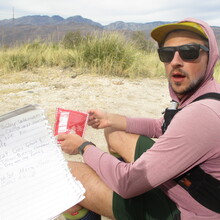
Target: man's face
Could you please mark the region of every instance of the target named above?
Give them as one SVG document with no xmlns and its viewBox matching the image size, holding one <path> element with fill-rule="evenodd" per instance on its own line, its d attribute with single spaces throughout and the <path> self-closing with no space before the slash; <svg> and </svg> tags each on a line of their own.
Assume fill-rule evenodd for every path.
<svg viewBox="0 0 220 220">
<path fill-rule="evenodd" d="M 200 84 L 203 79 L 205 74 L 208 61 L 208 53 L 200 49 L 200 56 L 196 60 L 190 61 L 184 61 L 176 50 L 172 61 L 168 63 L 164 63 L 167 77 L 170 85 L 173 90 L 180 99 L 186 94 L 197 88 Z M 173 32 L 169 34 L 164 43 L 164 47 L 168 47 L 177 46 L 188 44 L 198 44 L 205 45 L 203 40 L 197 35 L 191 32 L 187 31 L 179 31 L 177 32 Z"/>
</svg>

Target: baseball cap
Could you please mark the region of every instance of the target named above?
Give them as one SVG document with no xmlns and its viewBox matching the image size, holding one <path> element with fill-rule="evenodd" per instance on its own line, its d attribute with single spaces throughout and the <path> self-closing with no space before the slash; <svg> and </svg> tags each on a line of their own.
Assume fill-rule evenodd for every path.
<svg viewBox="0 0 220 220">
<path fill-rule="evenodd" d="M 196 23 L 192 22 L 181 22 L 177 23 L 171 23 L 163 25 L 157 27 L 152 30 L 151 35 L 154 40 L 158 42 L 159 45 L 163 44 L 164 41 L 167 35 L 171 32 L 177 30 L 187 30 L 195 33 L 203 37 L 204 38 L 208 39 L 207 35 L 206 34 L 200 25 Z"/>
</svg>

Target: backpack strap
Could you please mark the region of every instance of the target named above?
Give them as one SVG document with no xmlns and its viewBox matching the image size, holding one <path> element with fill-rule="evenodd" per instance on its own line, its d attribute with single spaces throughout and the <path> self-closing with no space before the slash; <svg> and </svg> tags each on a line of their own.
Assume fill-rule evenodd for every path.
<svg viewBox="0 0 220 220">
<path fill-rule="evenodd" d="M 174 179 L 175 183 L 176 182 L 182 187 L 198 202 L 205 207 L 217 213 L 220 213 L 220 181 L 217 179 L 206 173 L 201 169 L 199 165 L 198 165 L 193 168 L 177 178 Z M 164 133 L 166 130 L 175 114 L 179 112 L 179 111 L 183 109 L 166 109 L 164 115 L 164 122 L 162 126 L 162 132 Z M 220 94 L 218 93 L 207 93 L 195 99 L 193 102 L 198 101 L 204 99 L 212 99 L 220 101 Z"/>
<path fill-rule="evenodd" d="M 198 101 L 204 99 L 212 99 L 220 101 L 220 93 L 207 93 L 205 94 L 200 96 L 193 101 L 193 102 Z"/>
<path fill-rule="evenodd" d="M 164 116 L 164 120 L 161 128 L 162 130 L 162 134 L 164 134 L 164 133 L 167 129 L 171 121 L 176 114 L 177 113 L 181 110 L 183 109 L 171 109 L 167 108 L 166 110 L 165 108 Z"/>
<path fill-rule="evenodd" d="M 183 109 L 182 108 L 178 109 L 171 109 L 167 108 L 164 113 L 164 121 L 162 127 L 162 131 L 163 135 L 164 133 L 168 127 L 175 114 L 179 112 L 179 111 Z M 192 102 L 198 101 L 204 99 L 212 99 L 220 101 L 220 93 L 207 93 L 198 97 L 194 100 Z"/>
</svg>

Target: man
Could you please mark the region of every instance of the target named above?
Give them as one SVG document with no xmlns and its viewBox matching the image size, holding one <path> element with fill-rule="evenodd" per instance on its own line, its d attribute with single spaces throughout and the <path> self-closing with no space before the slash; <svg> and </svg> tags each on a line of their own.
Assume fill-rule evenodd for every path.
<svg viewBox="0 0 220 220">
<path fill-rule="evenodd" d="M 86 189 L 86 199 L 77 207 L 73 207 L 69 212 L 84 207 L 95 212 L 113 219 L 132 219 L 136 220 L 145 219 L 181 219 L 185 220 L 200 219 L 210 219 L 215 220 L 220 219 L 220 208 L 219 197 L 215 198 L 215 194 L 219 193 L 220 167 L 220 101 L 211 99 L 205 99 L 193 102 L 198 97 L 207 93 L 220 93 L 220 87 L 213 78 L 214 67 L 218 59 L 218 52 L 216 40 L 212 29 L 204 22 L 194 19 L 186 19 L 179 23 L 163 25 L 158 27 L 152 31 L 151 36 L 158 42 L 159 48 L 158 52 L 161 60 L 164 64 L 171 97 L 178 105 L 178 109 L 183 109 L 176 114 L 163 134 L 162 126 L 164 118 L 157 119 L 143 118 L 131 118 L 119 115 L 107 113 L 97 110 L 91 110 L 88 124 L 97 129 L 105 128 L 105 136 L 111 153 L 117 153 L 123 158 L 124 162 L 109 154 L 101 151 L 90 142 L 76 135 L 61 135 L 57 138 L 62 140 L 61 147 L 67 153 L 72 154 L 83 153 L 84 163 L 69 162 L 69 165 L 74 176 L 81 181 Z M 203 180 L 195 182 L 187 178 L 196 167 L 205 177 L 212 178 L 208 190 L 196 191 L 204 185 Z M 155 144 L 150 138 L 158 138 Z M 185 172 L 188 176 L 183 177 Z M 212 188 L 216 189 L 213 194 Z M 194 189 L 192 194 L 190 188 Z"/>
</svg>

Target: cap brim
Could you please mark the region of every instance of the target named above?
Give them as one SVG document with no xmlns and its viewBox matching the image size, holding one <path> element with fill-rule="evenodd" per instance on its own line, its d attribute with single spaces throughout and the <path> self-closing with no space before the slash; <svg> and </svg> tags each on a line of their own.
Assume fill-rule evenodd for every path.
<svg viewBox="0 0 220 220">
<path fill-rule="evenodd" d="M 206 34 L 205 33 L 201 27 L 198 24 L 190 22 L 186 22 L 182 23 L 177 23 L 167 24 L 159 26 L 152 30 L 151 35 L 154 40 L 158 42 L 159 45 L 161 45 L 164 41 L 166 37 L 168 34 L 169 33 L 175 30 L 187 30 L 195 33 L 205 38 L 207 38 Z"/>
</svg>

